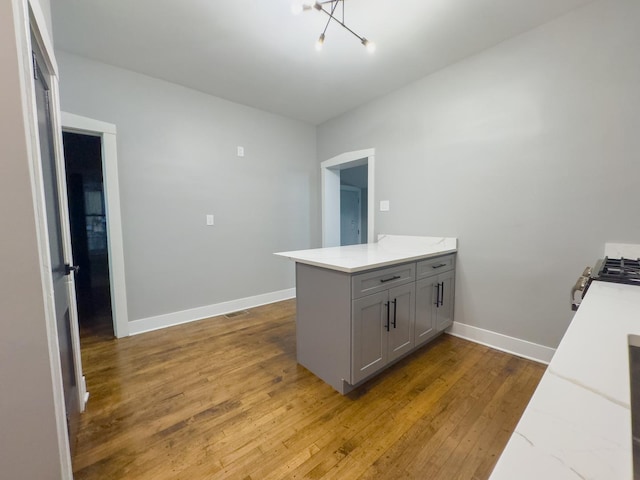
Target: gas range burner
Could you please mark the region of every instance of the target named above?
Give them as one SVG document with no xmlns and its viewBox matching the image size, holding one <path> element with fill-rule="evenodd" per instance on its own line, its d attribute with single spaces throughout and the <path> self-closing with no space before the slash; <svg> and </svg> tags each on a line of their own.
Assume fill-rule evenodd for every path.
<svg viewBox="0 0 640 480">
<path fill-rule="evenodd" d="M 577 281 L 571 292 L 571 307 L 574 311 L 578 309 L 593 280 L 634 285 L 640 286 L 640 259 L 612 258 L 605 257 L 597 262 L 594 268 L 587 267 Z"/>
<path fill-rule="evenodd" d="M 606 257 L 599 262 L 594 269 L 595 273 L 592 275 L 592 279 L 602 281 L 640 285 L 640 259 L 612 258 Z"/>
</svg>

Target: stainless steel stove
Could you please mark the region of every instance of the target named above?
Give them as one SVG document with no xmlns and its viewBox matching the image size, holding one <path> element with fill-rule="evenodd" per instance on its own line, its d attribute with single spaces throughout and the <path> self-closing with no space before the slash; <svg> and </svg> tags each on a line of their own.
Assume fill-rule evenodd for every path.
<svg viewBox="0 0 640 480">
<path fill-rule="evenodd" d="M 574 286 L 571 291 L 571 300 L 572 310 L 577 310 L 588 289 L 591 282 L 595 280 L 609 282 L 629 284 L 640 286 L 640 259 L 618 258 L 606 258 L 599 260 L 593 268 L 587 267 Z"/>
</svg>

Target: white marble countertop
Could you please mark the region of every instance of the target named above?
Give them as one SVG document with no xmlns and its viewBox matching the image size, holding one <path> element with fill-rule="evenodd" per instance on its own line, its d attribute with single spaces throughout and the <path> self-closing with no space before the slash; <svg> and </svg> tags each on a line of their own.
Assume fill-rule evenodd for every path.
<svg viewBox="0 0 640 480">
<path fill-rule="evenodd" d="M 491 480 L 531 480 L 580 479 L 631 480 L 632 474 L 630 396 L 627 334 L 640 334 L 640 288 L 637 286 L 593 281 L 540 383 L 491 475 Z"/>
<path fill-rule="evenodd" d="M 457 239 L 445 237 L 425 237 L 390 235 L 379 235 L 377 243 L 324 248 L 274 253 L 277 255 L 289 258 L 297 262 L 349 273 L 354 273 L 380 267 L 432 257 L 457 251 Z"/>
</svg>

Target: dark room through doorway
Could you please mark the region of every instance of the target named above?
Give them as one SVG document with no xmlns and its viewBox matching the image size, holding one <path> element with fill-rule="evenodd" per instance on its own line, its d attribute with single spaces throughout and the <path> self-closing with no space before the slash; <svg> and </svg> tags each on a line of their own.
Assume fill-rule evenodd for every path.
<svg viewBox="0 0 640 480">
<path fill-rule="evenodd" d="M 89 337 L 114 337 L 111 303 L 107 230 L 102 160 L 102 137 L 68 132 L 63 132 L 63 138 L 68 194 L 68 201 L 74 262 L 79 268 L 76 277 L 76 287 L 80 333 L 82 339 Z"/>
</svg>

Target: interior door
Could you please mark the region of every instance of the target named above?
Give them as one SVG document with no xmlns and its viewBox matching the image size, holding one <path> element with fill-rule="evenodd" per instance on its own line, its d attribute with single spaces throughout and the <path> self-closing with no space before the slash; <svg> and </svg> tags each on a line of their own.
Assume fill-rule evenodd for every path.
<svg viewBox="0 0 640 480">
<path fill-rule="evenodd" d="M 360 225 L 361 221 L 360 192 L 358 188 L 342 185 L 340 193 L 340 215 L 341 219 L 340 224 L 341 228 L 340 230 L 341 246 L 359 244 L 360 242 Z"/>
<path fill-rule="evenodd" d="M 72 320 L 71 309 L 76 303 L 70 298 L 69 275 L 73 270 L 65 263 L 65 250 L 63 233 L 64 223 L 61 213 L 61 201 L 52 125 L 50 89 L 38 58 L 34 52 L 34 80 L 36 96 L 38 128 L 42 168 L 51 263 L 51 272 L 53 284 L 58 339 L 70 446 L 73 454 L 80 411 L 80 404 L 72 335 Z"/>
</svg>

